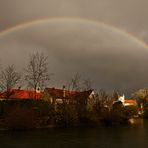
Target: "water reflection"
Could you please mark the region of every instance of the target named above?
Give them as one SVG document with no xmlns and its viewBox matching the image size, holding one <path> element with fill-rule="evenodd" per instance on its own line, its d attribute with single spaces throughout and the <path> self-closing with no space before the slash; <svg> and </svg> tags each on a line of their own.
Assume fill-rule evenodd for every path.
<svg viewBox="0 0 148 148">
<path fill-rule="evenodd" d="M 96 128 L 78 128 L 56 129 L 40 130 L 32 131 L 24 131 L 26 132 L 20 131 L 16 132 L 0 131 L 0 147 L 7 148 L 11 147 L 12 148 L 51 148 L 102 148 L 106 148 L 110 147 L 115 148 L 122 148 L 129 147 L 138 148 L 140 147 L 145 148 L 147 147 L 148 131 L 148 122 L 147 120 L 144 124 L 132 126 L 121 126 L 107 127 L 103 126 Z"/>
</svg>

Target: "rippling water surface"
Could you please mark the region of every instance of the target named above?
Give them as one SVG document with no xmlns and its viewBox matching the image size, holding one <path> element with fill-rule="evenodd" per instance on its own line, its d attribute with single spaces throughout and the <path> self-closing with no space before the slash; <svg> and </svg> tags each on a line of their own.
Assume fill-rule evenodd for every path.
<svg viewBox="0 0 148 148">
<path fill-rule="evenodd" d="M 109 148 L 107 147 L 115 148 L 144 148 L 148 147 L 148 122 L 144 122 L 144 124 L 131 126 L 116 126 L 110 127 L 102 126 L 95 128 L 67 128 L 42 130 L 28 131 L 19 131 L 15 132 L 5 131 L 0 131 L 0 148 L 10 148 L 8 147 L 15 148 L 59 148 Z"/>
</svg>

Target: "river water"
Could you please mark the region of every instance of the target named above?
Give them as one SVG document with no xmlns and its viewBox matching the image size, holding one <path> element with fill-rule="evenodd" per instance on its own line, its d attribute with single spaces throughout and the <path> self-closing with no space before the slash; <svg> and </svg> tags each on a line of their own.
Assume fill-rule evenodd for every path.
<svg viewBox="0 0 148 148">
<path fill-rule="evenodd" d="M 0 131 L 0 148 L 110 148 L 147 148 L 148 146 L 148 121 L 142 124 L 129 126 L 130 125 L 122 126 L 102 126 L 95 128 L 62 128 L 41 130 L 25 131 L 12 131 Z"/>
</svg>

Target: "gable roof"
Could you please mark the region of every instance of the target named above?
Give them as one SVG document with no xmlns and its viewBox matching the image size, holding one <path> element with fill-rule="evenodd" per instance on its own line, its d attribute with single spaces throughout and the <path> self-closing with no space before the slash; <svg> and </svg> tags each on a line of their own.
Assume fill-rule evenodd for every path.
<svg viewBox="0 0 148 148">
<path fill-rule="evenodd" d="M 40 99 L 42 95 L 42 92 L 36 92 L 35 94 L 35 91 L 29 90 L 14 89 L 11 89 L 9 93 L 10 93 L 9 99 Z M 1 94 L 1 98 L 6 98 L 6 92 L 5 92 Z"/>
<path fill-rule="evenodd" d="M 92 90 L 84 91 L 74 91 L 61 89 L 51 88 L 46 88 L 45 91 L 52 97 L 56 98 L 60 98 L 63 99 L 61 98 L 72 99 L 80 97 L 78 98 L 82 97 L 80 98 L 84 97 L 82 98 L 88 98 L 92 92 Z"/>
<path fill-rule="evenodd" d="M 136 100 L 133 100 L 126 99 L 125 98 L 124 103 L 134 104 L 137 104 Z"/>
</svg>

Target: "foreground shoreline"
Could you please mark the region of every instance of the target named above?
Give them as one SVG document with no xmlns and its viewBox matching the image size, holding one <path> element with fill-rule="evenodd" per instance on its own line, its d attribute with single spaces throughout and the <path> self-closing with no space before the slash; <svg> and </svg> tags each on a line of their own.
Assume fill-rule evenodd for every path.
<svg viewBox="0 0 148 148">
<path fill-rule="evenodd" d="M 138 126 L 144 124 L 144 122 L 148 119 L 142 119 L 144 118 L 135 117 L 137 118 L 132 118 L 128 120 L 129 121 L 123 124 L 114 123 L 110 124 L 106 124 L 102 123 L 95 125 L 85 124 L 69 126 L 63 126 L 49 125 L 37 127 L 31 128 L 16 128 L 12 129 L 3 127 L 2 126 L 0 127 L 0 131 L 21 131 L 36 130 L 43 130 L 41 129 L 45 130 L 48 129 L 46 130 L 51 129 L 58 129 L 73 128 L 91 128 L 106 127 L 113 127 L 113 128 L 125 126 Z M 2 125 L 2 123 L 0 124 Z"/>
</svg>

